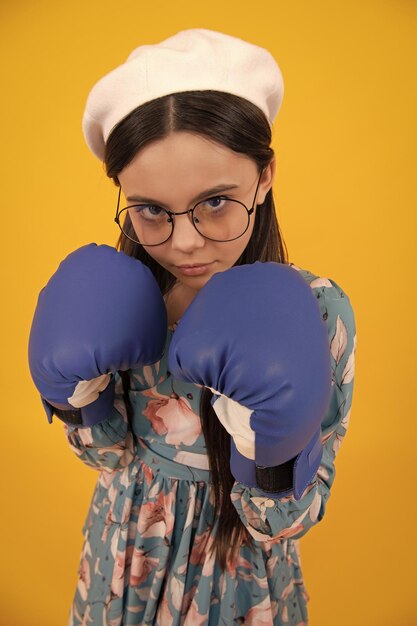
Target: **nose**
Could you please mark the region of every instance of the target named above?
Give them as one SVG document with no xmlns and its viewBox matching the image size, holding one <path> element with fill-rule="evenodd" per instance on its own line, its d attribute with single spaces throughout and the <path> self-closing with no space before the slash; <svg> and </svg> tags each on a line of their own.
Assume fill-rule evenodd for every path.
<svg viewBox="0 0 417 626">
<path fill-rule="evenodd" d="M 192 222 L 191 213 L 180 214 L 173 217 L 174 221 L 174 229 L 171 238 L 171 243 L 172 249 L 181 251 L 186 253 L 198 248 L 202 248 L 205 244 L 205 238 L 197 231 Z"/>
</svg>

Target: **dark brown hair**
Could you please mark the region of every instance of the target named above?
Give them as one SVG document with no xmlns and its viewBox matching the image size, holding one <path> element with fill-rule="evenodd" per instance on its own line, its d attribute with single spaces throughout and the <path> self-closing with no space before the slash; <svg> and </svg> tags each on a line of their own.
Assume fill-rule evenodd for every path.
<svg viewBox="0 0 417 626">
<path fill-rule="evenodd" d="M 265 116 L 259 108 L 245 99 L 228 93 L 207 90 L 175 93 L 155 99 L 136 108 L 113 129 L 106 143 L 104 162 L 107 176 L 119 185 L 117 176 L 130 162 L 141 149 L 154 140 L 161 139 L 176 131 L 187 131 L 204 136 L 227 147 L 233 151 L 247 155 L 257 164 L 259 171 L 270 163 L 274 156 L 271 144 L 271 129 Z M 217 418 L 210 402 L 212 395 L 211 390 L 205 389 L 201 393 L 200 408 L 202 430 L 205 440 L 212 478 L 215 508 L 219 517 L 218 528 L 214 545 L 220 567 L 224 570 L 227 560 L 233 560 L 242 542 L 253 547 L 253 540 L 242 523 L 230 498 L 230 494 L 234 481 L 229 465 L 230 455 L 230 436 Z M 288 263 L 287 249 L 281 235 L 275 212 L 275 207 L 271 188 L 262 205 L 258 205 L 252 235 L 244 251 L 234 265 L 270 261 Z M 133 243 L 121 233 L 117 243 L 117 248 L 148 265 L 160 286 L 162 293 L 166 294 L 175 282 L 176 278 L 156 262 L 141 245 Z"/>
</svg>

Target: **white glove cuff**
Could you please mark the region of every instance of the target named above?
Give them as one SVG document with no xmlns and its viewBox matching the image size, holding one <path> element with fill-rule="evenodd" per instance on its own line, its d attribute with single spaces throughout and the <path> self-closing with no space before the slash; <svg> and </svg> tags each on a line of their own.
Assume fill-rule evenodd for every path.
<svg viewBox="0 0 417 626">
<path fill-rule="evenodd" d="M 208 387 L 217 398 L 213 403 L 213 408 L 219 420 L 227 431 L 232 437 L 239 452 L 248 459 L 255 460 L 255 434 L 250 425 L 250 419 L 253 411 L 213 389 Z"/>
<path fill-rule="evenodd" d="M 73 395 L 67 399 L 69 403 L 76 408 L 81 408 L 93 402 L 98 399 L 99 395 L 108 385 L 111 378 L 111 374 L 104 374 L 90 380 L 84 381 L 80 381 L 75 388 Z"/>
</svg>

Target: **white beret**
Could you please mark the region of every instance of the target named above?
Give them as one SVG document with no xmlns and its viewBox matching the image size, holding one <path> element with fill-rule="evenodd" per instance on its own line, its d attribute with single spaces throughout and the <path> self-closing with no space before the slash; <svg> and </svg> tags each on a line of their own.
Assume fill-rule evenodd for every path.
<svg viewBox="0 0 417 626">
<path fill-rule="evenodd" d="M 133 50 L 125 62 L 107 74 L 96 83 L 88 95 L 82 122 L 82 128 L 88 147 L 102 161 L 104 157 L 105 143 L 113 128 L 134 109 L 144 103 L 168 94 L 193 90 L 215 90 L 241 96 L 259 107 L 265 114 L 271 126 L 279 110 L 283 98 L 284 86 L 282 74 L 272 54 L 265 49 L 236 37 L 206 29 L 198 28 L 181 31 L 157 44 L 140 46 Z"/>
</svg>

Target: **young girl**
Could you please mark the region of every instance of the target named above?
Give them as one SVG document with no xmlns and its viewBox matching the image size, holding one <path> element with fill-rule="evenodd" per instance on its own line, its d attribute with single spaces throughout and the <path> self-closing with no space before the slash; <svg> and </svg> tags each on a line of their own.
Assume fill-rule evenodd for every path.
<svg viewBox="0 0 417 626">
<path fill-rule="evenodd" d="M 272 189 L 275 168 L 270 129 L 282 101 L 283 85 L 280 69 L 268 51 L 234 37 L 204 29 L 184 30 L 157 45 L 137 47 L 127 62 L 100 80 L 89 95 L 82 125 L 87 142 L 119 189 L 116 220 L 121 229 L 117 249 L 91 244 L 69 255 L 41 292 L 32 327 L 29 349 L 31 371 L 51 423 L 53 413 L 62 419 L 70 447 L 82 461 L 100 473 L 83 529 L 84 541 L 68 626 L 250 624 L 254 626 L 307 625 L 307 594 L 300 566 L 299 539 L 323 517 L 335 475 L 334 460 L 348 427 L 352 399 L 356 329 L 349 298 L 337 283 L 289 263 L 276 218 Z"/>
</svg>

